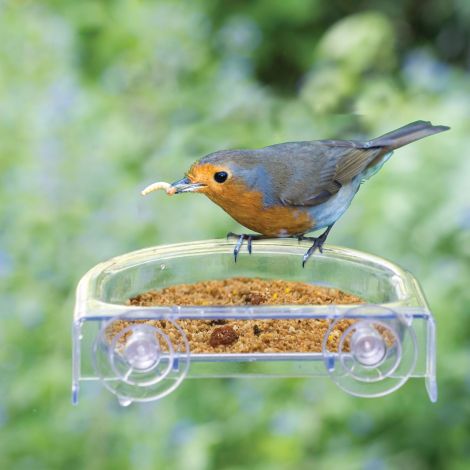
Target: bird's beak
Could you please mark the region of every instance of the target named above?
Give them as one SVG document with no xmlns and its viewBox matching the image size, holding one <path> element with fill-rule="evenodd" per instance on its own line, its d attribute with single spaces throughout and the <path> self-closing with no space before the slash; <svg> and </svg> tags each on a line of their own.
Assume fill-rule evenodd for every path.
<svg viewBox="0 0 470 470">
<path fill-rule="evenodd" d="M 175 182 L 171 184 L 171 187 L 174 188 L 176 193 L 194 192 L 201 188 L 207 186 L 201 183 L 192 183 L 189 179 L 188 177 L 184 177 L 184 178 Z"/>
</svg>

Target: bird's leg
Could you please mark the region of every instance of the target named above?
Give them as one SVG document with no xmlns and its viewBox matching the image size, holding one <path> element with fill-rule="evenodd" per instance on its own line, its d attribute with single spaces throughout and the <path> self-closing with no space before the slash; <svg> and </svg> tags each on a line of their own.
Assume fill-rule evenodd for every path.
<svg viewBox="0 0 470 470">
<path fill-rule="evenodd" d="M 313 245 L 307 250 L 303 257 L 302 266 L 303 268 L 310 257 L 318 248 L 319 253 L 323 253 L 323 246 L 332 227 L 333 227 L 333 223 L 332 225 L 328 226 L 326 230 L 318 237 L 309 237 L 299 236 L 298 238 L 299 242 L 303 240 L 308 240 L 313 241 Z"/>
<path fill-rule="evenodd" d="M 237 262 L 238 255 L 245 240 L 247 241 L 247 246 L 250 256 L 252 252 L 252 241 L 257 240 L 271 238 L 266 236 L 257 234 L 236 234 L 230 231 L 227 235 L 227 239 L 232 238 L 239 238 L 233 252 L 235 262 Z"/>
</svg>

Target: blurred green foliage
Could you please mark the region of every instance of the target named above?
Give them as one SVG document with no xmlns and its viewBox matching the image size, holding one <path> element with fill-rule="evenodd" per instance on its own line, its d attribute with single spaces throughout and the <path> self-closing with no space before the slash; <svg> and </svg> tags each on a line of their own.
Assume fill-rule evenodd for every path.
<svg viewBox="0 0 470 470">
<path fill-rule="evenodd" d="M 470 160 L 467 156 L 470 143 L 470 3 L 465 0 L 329 1 L 124 1 L 0 1 L 0 315 L 0 469 L 127 469 L 226 469 L 433 468 L 462 469 L 470 467 L 470 318 Z M 336 226 L 329 241 L 387 257 L 412 271 L 421 281 L 438 323 L 438 371 L 440 398 L 436 406 L 427 402 L 422 381 L 411 381 L 389 397 L 373 400 L 353 399 L 326 381 L 186 381 L 178 391 L 159 403 L 121 409 L 112 395 L 98 387 L 86 389 L 78 408 L 70 407 L 70 328 L 75 286 L 81 275 L 100 260 L 148 245 L 223 236 L 227 231 L 240 229 L 228 216 L 201 196 L 140 199 L 139 190 L 151 181 L 179 179 L 194 159 L 221 148 L 262 146 L 284 141 L 336 137 L 373 137 L 418 118 L 452 126 L 452 131 L 401 149 L 374 178 L 362 188 L 347 214 Z"/>
</svg>

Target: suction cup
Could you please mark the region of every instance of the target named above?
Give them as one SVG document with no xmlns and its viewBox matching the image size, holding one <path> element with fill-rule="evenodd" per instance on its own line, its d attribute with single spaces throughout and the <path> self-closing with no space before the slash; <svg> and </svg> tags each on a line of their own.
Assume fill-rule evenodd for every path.
<svg viewBox="0 0 470 470">
<path fill-rule="evenodd" d="M 96 338 L 93 347 L 93 365 L 97 374 L 108 389 L 113 393 L 117 395 L 121 404 L 127 405 L 134 401 L 150 401 L 160 399 L 175 390 L 183 380 L 188 372 L 190 357 L 189 344 L 183 331 L 173 320 L 164 320 L 164 329 L 154 326 L 161 323 L 130 319 L 123 317 L 115 317 L 104 324 Z"/>
<path fill-rule="evenodd" d="M 380 306 L 360 306 L 350 310 L 341 317 L 332 322 L 323 339 L 323 355 L 328 373 L 334 382 L 345 391 L 352 395 L 364 397 L 376 397 L 388 394 L 402 386 L 414 371 L 417 357 L 417 342 L 414 330 L 404 319 L 391 310 Z M 332 333 L 343 327 L 341 335 L 337 341 Z M 344 330 L 344 320 L 348 320 L 349 324 Z"/>
</svg>

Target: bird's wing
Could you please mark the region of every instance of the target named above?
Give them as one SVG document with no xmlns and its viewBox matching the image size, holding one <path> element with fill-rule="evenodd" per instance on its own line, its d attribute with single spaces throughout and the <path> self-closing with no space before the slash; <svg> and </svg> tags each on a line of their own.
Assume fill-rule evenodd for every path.
<svg viewBox="0 0 470 470">
<path fill-rule="evenodd" d="M 356 176 L 363 172 L 372 161 L 384 150 L 380 147 L 368 147 L 360 142 L 350 141 L 316 141 L 287 144 L 281 144 L 276 150 L 275 154 L 278 160 L 283 160 L 284 164 L 289 163 L 284 172 L 276 177 L 276 184 L 279 190 L 281 204 L 292 206 L 312 206 L 320 204 L 326 201 L 333 195 L 337 193 L 342 186 L 348 183 Z M 286 145 L 284 153 L 282 147 Z"/>
</svg>

